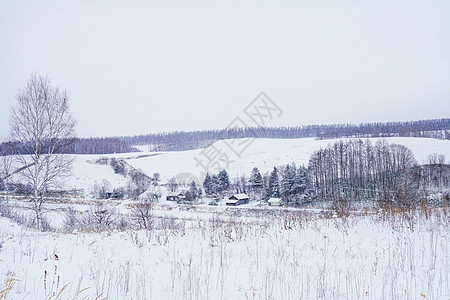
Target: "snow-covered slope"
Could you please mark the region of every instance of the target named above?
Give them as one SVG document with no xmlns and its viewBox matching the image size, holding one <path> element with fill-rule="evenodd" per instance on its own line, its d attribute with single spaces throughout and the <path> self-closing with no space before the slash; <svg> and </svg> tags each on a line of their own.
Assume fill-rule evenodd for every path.
<svg viewBox="0 0 450 300">
<path fill-rule="evenodd" d="M 70 176 L 65 184 L 67 187 L 77 189 L 84 189 L 87 193 L 96 183 L 101 185 L 104 179 L 110 182 L 112 187 L 118 187 L 126 185 L 126 178 L 118 174 L 114 173 L 113 169 L 108 165 L 103 165 L 95 164 L 95 162 L 101 156 L 97 155 L 76 155 L 74 158 L 74 162 L 72 168 L 72 175 Z"/>
<path fill-rule="evenodd" d="M 220 168 L 225 168 L 231 177 L 249 175 L 253 167 L 258 167 L 262 173 L 269 171 L 275 166 L 294 162 L 298 165 L 307 165 L 312 152 L 335 142 L 337 140 L 316 140 L 312 138 L 304 138 L 300 139 L 254 139 L 250 145 L 237 156 L 233 150 L 238 150 L 234 145 L 250 140 L 242 138 L 231 145 L 230 141 L 219 141 L 213 144 L 209 148 L 175 152 L 143 153 L 118 154 L 114 155 L 76 155 L 72 176 L 66 182 L 66 186 L 72 188 L 82 188 L 88 191 L 96 182 L 100 183 L 105 179 L 109 181 L 113 187 L 126 185 L 125 177 L 114 173 L 111 167 L 104 165 L 98 165 L 91 163 L 100 157 L 115 157 L 123 159 L 132 166 L 150 175 L 157 172 L 161 174 L 162 183 L 166 182 L 169 178 L 183 174 L 191 174 L 201 180 L 208 171 L 201 165 L 209 163 L 207 157 L 221 154 L 213 160 L 208 172 L 215 173 Z M 450 156 L 450 141 L 421 138 L 386 138 L 386 142 L 401 144 L 412 150 L 418 162 L 423 163 L 427 156 L 432 153 L 444 154 L 449 160 Z M 373 143 L 378 139 L 371 139 Z M 148 148 L 142 145 L 142 149 Z"/>
</svg>

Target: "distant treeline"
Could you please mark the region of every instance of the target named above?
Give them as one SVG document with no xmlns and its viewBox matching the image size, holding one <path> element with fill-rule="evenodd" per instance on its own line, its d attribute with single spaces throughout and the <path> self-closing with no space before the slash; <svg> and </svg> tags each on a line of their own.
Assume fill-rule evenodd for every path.
<svg viewBox="0 0 450 300">
<path fill-rule="evenodd" d="M 79 138 L 75 140 L 68 150 L 68 153 L 75 154 L 105 154 L 120 153 L 139 152 L 139 150 L 128 143 L 118 138 Z"/>
<path fill-rule="evenodd" d="M 293 127 L 267 127 L 227 128 L 219 130 L 207 130 L 186 132 L 182 131 L 131 136 L 125 137 L 87 138 L 77 138 L 65 153 L 76 154 L 104 154 L 134 152 L 140 151 L 132 145 L 151 145 L 150 151 L 179 151 L 203 148 L 218 140 L 224 139 L 247 138 L 275 138 L 279 139 L 310 138 L 327 139 L 349 137 L 359 138 L 376 137 L 421 137 L 443 139 L 450 139 L 450 119 L 427 120 L 404 122 L 400 122 L 353 124 L 313 125 Z M 13 153 L 7 143 L 1 143 L 0 148 L 0 155 L 11 154 Z M 25 154 L 26 150 L 20 153 Z"/>
<path fill-rule="evenodd" d="M 126 142 L 120 139 L 116 138 L 75 138 L 68 147 L 64 147 L 64 153 L 71 154 L 105 154 L 120 153 L 139 152 L 138 149 L 130 145 Z M 23 147 L 13 147 L 10 142 L 6 143 L 0 143 L 0 155 L 6 155 L 15 154 L 15 148 L 22 154 L 27 154 L 28 148 L 25 144 Z M 42 151 L 45 151 L 44 146 Z"/>
<path fill-rule="evenodd" d="M 161 133 L 131 136 L 132 137 L 118 137 L 131 145 L 143 145 L 147 144 L 152 145 L 150 150 L 155 151 L 178 151 L 195 149 L 204 147 L 215 141 L 223 139 L 248 138 L 249 137 L 290 139 L 311 137 L 321 139 L 327 139 L 349 137 L 361 138 L 374 137 L 421 137 L 443 139 L 450 139 L 450 119 L 434 119 L 427 120 L 404 122 L 372 123 L 358 124 L 313 125 L 294 127 L 268 127 L 228 128 L 220 130 L 207 130 L 186 132 L 182 131 L 167 133 Z"/>
</svg>

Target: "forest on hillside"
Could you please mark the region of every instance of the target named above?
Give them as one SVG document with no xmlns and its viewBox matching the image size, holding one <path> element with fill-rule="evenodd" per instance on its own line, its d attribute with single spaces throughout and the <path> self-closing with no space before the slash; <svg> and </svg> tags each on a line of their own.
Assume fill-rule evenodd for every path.
<svg viewBox="0 0 450 300">
<path fill-rule="evenodd" d="M 65 149 L 65 153 L 72 154 L 105 154 L 139 152 L 135 145 L 150 145 L 148 151 L 182 151 L 203 148 L 208 146 L 217 140 L 243 138 L 266 138 L 283 139 L 306 138 L 328 139 L 353 137 L 354 138 L 383 137 L 418 137 L 442 139 L 450 139 L 450 119 L 438 119 L 404 122 L 372 123 L 366 123 L 357 125 L 352 124 L 312 125 L 293 127 L 258 127 L 236 128 L 227 128 L 220 130 L 182 131 L 131 136 L 113 137 L 79 138 L 75 138 L 69 147 Z M 14 154 L 13 149 L 21 149 L 19 154 L 27 154 L 26 145 L 22 147 L 11 147 L 14 141 L 0 143 L 0 156 Z"/>
<path fill-rule="evenodd" d="M 151 145 L 150 151 L 179 151 L 196 149 L 205 147 L 218 140 L 226 139 L 247 138 L 251 137 L 256 138 L 273 138 L 280 139 L 311 138 L 326 139 L 350 137 L 356 138 L 379 137 L 419 137 L 443 139 L 450 139 L 450 119 L 433 119 L 427 120 L 404 122 L 372 123 L 366 123 L 357 125 L 351 124 L 312 125 L 293 127 L 258 127 L 236 128 L 227 128 L 220 130 L 184 131 L 139 135 L 128 137 L 118 137 L 122 140 L 131 145 Z"/>
</svg>

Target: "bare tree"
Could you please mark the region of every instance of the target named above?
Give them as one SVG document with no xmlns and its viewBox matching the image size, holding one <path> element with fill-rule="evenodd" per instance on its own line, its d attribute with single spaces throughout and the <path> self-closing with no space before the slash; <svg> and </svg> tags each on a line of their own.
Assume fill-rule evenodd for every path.
<svg viewBox="0 0 450 300">
<path fill-rule="evenodd" d="M 34 210 L 36 215 L 36 223 L 39 230 L 42 226 L 42 208 L 47 190 L 57 186 L 59 178 L 69 173 L 72 161 L 70 157 L 64 154 L 74 140 L 75 134 L 75 122 L 69 110 L 67 92 L 51 86 L 49 78 L 32 74 L 25 88 L 19 90 L 16 97 L 17 103 L 12 109 L 10 120 L 11 130 L 11 139 L 15 148 L 16 156 L 22 169 L 22 175 L 27 184 L 31 186 L 33 191 L 32 197 Z"/>
<path fill-rule="evenodd" d="M 169 189 L 171 192 L 175 192 L 178 188 L 178 182 L 176 178 L 177 177 L 173 177 L 169 179 L 167 184 L 169 188 Z"/>
<path fill-rule="evenodd" d="M 427 177 L 428 187 L 431 188 L 434 186 L 440 190 L 447 186 L 448 188 L 448 184 L 446 184 L 448 181 L 448 165 L 445 164 L 446 158 L 444 154 L 433 153 L 428 155 L 425 162 L 427 167 L 422 171 L 428 175 Z"/>
<path fill-rule="evenodd" d="M 131 210 L 132 217 L 140 228 L 149 229 L 153 227 L 154 222 L 153 213 L 152 214 L 153 208 L 153 201 L 152 196 L 146 195 L 141 198 L 135 203 L 132 205 Z"/>
<path fill-rule="evenodd" d="M 363 200 L 370 199 L 385 201 L 395 201 L 399 204 L 406 204 L 415 200 L 416 186 L 417 182 L 412 171 L 417 165 L 412 151 L 402 145 L 389 144 L 385 141 L 377 141 L 374 146 L 370 141 L 354 140 L 339 141 L 323 149 L 315 151 L 312 155 L 309 162 L 309 179 L 312 183 L 313 192 L 320 197 L 332 200 L 351 199 Z"/>
<path fill-rule="evenodd" d="M 90 206 L 89 212 L 86 217 L 84 221 L 84 225 L 89 228 L 89 226 L 94 226 L 96 231 L 100 231 L 110 229 L 116 220 L 118 216 L 117 212 L 114 208 L 110 208 L 102 202 L 98 202 L 97 204 Z"/>
<path fill-rule="evenodd" d="M 445 164 L 445 156 L 444 154 L 432 153 L 427 156 L 425 163 L 427 164 L 434 165 L 441 164 Z"/>
<path fill-rule="evenodd" d="M 12 147 L 11 143 L 3 143 L 0 147 L 0 183 L 3 182 L 5 190 L 8 191 L 9 189 L 9 183 L 10 177 L 12 174 L 12 166 L 13 168 L 12 162 L 13 156 L 9 154 L 11 154 L 11 147 Z"/>
</svg>

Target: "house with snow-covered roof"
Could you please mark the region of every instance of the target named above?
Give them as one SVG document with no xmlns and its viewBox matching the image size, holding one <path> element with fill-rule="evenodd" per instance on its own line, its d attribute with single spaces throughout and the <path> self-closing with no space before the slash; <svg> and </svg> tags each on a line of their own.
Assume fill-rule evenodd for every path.
<svg viewBox="0 0 450 300">
<path fill-rule="evenodd" d="M 271 206 L 282 206 L 283 204 L 283 202 L 281 198 L 270 198 L 268 201 L 268 205 Z"/>
<path fill-rule="evenodd" d="M 249 196 L 245 194 L 241 193 L 243 194 L 235 194 L 229 197 L 230 198 L 226 201 L 226 205 L 229 206 L 235 206 L 244 204 L 249 203 Z"/>
</svg>

